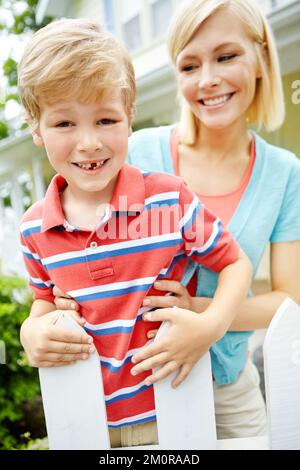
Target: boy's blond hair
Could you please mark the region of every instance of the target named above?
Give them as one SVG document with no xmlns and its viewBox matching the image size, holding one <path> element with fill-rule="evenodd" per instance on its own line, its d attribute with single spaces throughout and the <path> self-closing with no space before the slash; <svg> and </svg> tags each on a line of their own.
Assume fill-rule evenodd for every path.
<svg viewBox="0 0 300 470">
<path fill-rule="evenodd" d="M 254 99 L 248 111 L 248 122 L 255 124 L 260 128 L 264 126 L 266 130 L 274 130 L 280 127 L 283 123 L 285 111 L 282 82 L 281 78 L 278 55 L 273 36 L 266 19 L 256 2 L 252 0 L 191 0 L 183 2 L 177 11 L 169 27 L 168 42 L 169 53 L 175 65 L 178 54 L 182 51 L 198 30 L 204 21 L 222 8 L 226 8 L 238 17 L 244 25 L 246 34 L 252 39 L 258 63 L 262 77 L 257 79 L 256 91 Z M 193 145 L 196 139 L 199 123 L 189 106 L 179 92 L 178 96 L 181 104 L 181 116 L 179 128 L 182 144 Z"/>
<path fill-rule="evenodd" d="M 40 107 L 41 103 L 51 104 L 61 99 L 72 97 L 84 102 L 90 102 L 102 98 L 105 92 L 117 88 L 121 90 L 124 107 L 130 122 L 134 112 L 136 89 L 134 69 L 131 60 L 127 51 L 119 41 L 98 23 L 90 20 L 82 19 L 63 19 L 52 22 L 34 34 L 26 47 L 18 68 L 18 83 L 21 100 L 26 112 L 28 121 L 34 129 L 38 126 L 40 115 Z"/>
</svg>

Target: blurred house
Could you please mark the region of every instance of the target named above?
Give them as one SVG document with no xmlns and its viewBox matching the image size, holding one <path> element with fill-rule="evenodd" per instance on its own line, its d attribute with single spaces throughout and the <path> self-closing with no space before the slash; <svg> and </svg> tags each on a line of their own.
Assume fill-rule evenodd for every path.
<svg viewBox="0 0 300 470">
<path fill-rule="evenodd" d="M 172 68 L 169 60 L 165 43 L 165 37 L 170 17 L 178 4 L 183 0 L 39 0 L 36 16 L 39 23 L 47 15 L 58 17 L 85 17 L 99 20 L 112 32 L 124 41 L 132 55 L 136 72 L 138 91 L 137 112 L 134 124 L 134 129 L 171 123 L 175 121 L 178 115 L 176 100 L 176 85 Z M 27 192 L 27 198 L 36 200 L 42 197 L 52 172 L 42 151 L 33 146 L 28 130 L 17 137 L 0 141 L 0 220 L 2 228 L 10 217 L 16 222 L 9 222 L 9 234 L 24 209 L 24 186 Z M 272 26 L 279 51 L 286 99 L 287 115 L 285 123 L 279 131 L 265 136 L 269 141 L 292 150 L 300 156 L 300 134 L 298 130 L 300 119 L 300 103 L 292 99 L 295 88 L 300 77 L 300 0 L 260 0 L 260 4 L 266 13 Z M 265 289 L 269 275 L 267 262 L 263 261 L 259 270 L 256 286 L 258 290 Z M 2 235 L 2 254 L 7 253 L 6 244 L 10 244 L 10 251 L 16 253 L 17 248 L 11 249 L 16 241 L 14 236 L 8 237 Z M 7 272 L 20 269 L 18 263 L 6 260 L 1 267 Z M 8 201 L 12 208 L 9 217 L 7 208 L 3 207 L 2 200 Z"/>
</svg>

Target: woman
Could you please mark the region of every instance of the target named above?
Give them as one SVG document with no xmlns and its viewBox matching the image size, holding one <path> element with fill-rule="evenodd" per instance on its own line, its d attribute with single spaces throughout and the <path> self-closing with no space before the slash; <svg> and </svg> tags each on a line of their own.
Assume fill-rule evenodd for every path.
<svg viewBox="0 0 300 470">
<path fill-rule="evenodd" d="M 272 291 L 265 294 L 247 297 L 239 310 L 229 332 L 211 348 L 211 352 L 218 438 L 254 436 L 265 433 L 266 425 L 265 406 L 261 395 L 257 370 L 248 357 L 248 340 L 252 330 L 267 327 L 280 304 L 288 296 L 299 302 L 300 228 L 300 162 L 286 150 L 271 146 L 248 128 L 249 123 L 272 131 L 281 125 L 284 117 L 283 95 L 276 49 L 266 21 L 258 6 L 252 0 L 192 0 L 183 3 L 171 22 L 168 43 L 178 82 L 178 89 L 181 105 L 181 118 L 177 125 L 138 131 L 131 137 L 129 162 L 145 170 L 174 173 L 184 178 L 188 185 L 208 208 L 222 219 L 251 260 L 255 272 L 267 244 L 271 242 L 270 250 Z M 144 305 L 155 307 L 171 307 L 175 305 L 201 312 L 208 305 L 217 285 L 217 275 L 201 267 L 193 278 L 192 283 L 196 289 L 196 297 L 192 297 L 183 285 L 160 279 L 161 297 L 148 298 Z M 133 369 L 137 372 L 159 365 L 161 351 L 152 346 L 135 355 Z M 152 312 L 151 321 L 161 321 L 174 315 L 174 324 L 179 321 L 173 310 L 167 308 Z M 195 267 L 191 263 L 182 284 L 186 285 L 195 272 Z M 22 336 L 24 347 L 30 352 L 30 336 L 28 332 Z M 70 308 L 70 300 L 57 299 L 58 308 Z M 154 373 L 152 383 L 164 376 Z M 164 292 L 172 292 L 174 296 L 164 296 Z"/>
</svg>

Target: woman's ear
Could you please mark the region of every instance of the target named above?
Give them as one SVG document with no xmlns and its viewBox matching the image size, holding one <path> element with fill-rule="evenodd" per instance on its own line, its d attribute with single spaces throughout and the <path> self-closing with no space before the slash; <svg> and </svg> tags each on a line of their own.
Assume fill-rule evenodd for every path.
<svg viewBox="0 0 300 470">
<path fill-rule="evenodd" d="M 268 66 L 269 62 L 268 46 L 266 41 L 261 44 L 261 53 L 262 59 L 265 65 Z M 257 74 L 257 78 L 262 78 L 262 73 L 261 66 L 260 68 L 258 64 Z"/>
<path fill-rule="evenodd" d="M 38 147 L 44 147 L 44 143 L 42 138 L 38 130 L 32 130 L 32 136 L 34 144 Z"/>
</svg>

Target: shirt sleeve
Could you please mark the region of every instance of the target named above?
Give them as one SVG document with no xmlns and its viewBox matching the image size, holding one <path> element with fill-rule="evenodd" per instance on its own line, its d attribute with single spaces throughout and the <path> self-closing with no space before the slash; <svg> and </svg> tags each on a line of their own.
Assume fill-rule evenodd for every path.
<svg viewBox="0 0 300 470">
<path fill-rule="evenodd" d="M 184 243 L 184 249 L 188 256 L 198 263 L 216 272 L 220 271 L 237 260 L 239 252 L 239 246 L 228 231 L 223 225 L 220 219 L 210 212 L 200 201 L 198 197 L 189 191 L 184 183 L 182 183 L 180 194 L 180 199 L 181 217 L 179 225 Z"/>
<path fill-rule="evenodd" d="M 33 293 L 35 299 L 42 299 L 54 303 L 54 296 L 52 291 L 53 285 L 48 275 L 46 270 L 43 265 L 40 258 L 35 249 L 30 242 L 29 237 L 24 236 L 21 232 L 20 238 L 21 248 L 23 253 L 23 257 L 25 265 L 29 278 L 29 285 Z"/>
<path fill-rule="evenodd" d="M 286 242 L 300 240 L 300 161 L 295 157 L 292 165 L 283 199 L 277 219 L 272 233 L 270 238 L 270 242 Z"/>
</svg>

